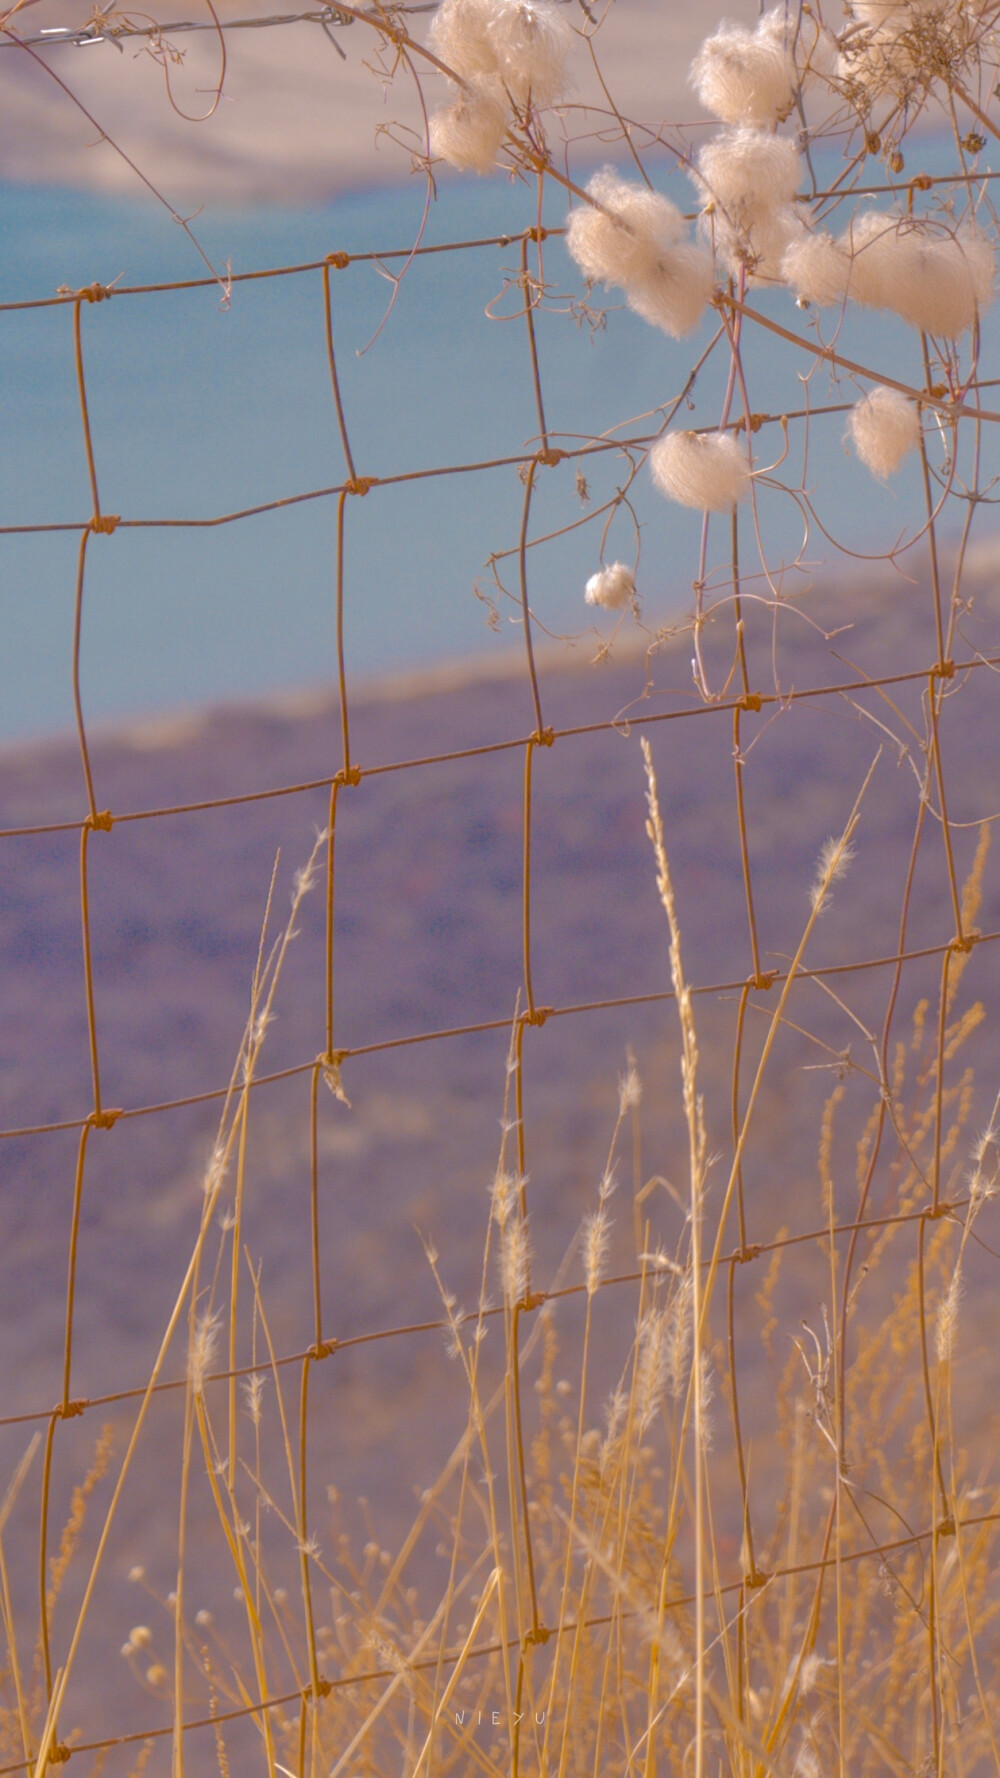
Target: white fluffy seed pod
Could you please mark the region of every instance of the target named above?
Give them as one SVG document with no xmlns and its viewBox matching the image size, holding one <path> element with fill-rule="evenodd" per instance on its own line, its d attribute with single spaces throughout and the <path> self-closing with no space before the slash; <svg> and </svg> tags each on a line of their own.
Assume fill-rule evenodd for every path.
<svg viewBox="0 0 1000 1778">
<path fill-rule="evenodd" d="M 443 0 L 433 17 L 428 39 L 436 54 L 454 71 L 465 78 L 476 75 L 493 75 L 497 73 L 496 52 L 489 35 L 489 27 L 496 8 L 495 0 Z"/>
<path fill-rule="evenodd" d="M 780 267 L 781 278 L 792 289 L 800 303 L 827 306 L 843 302 L 846 298 L 851 271 L 851 255 L 825 231 L 810 234 L 805 230 L 801 237 L 792 240 L 785 248 Z"/>
<path fill-rule="evenodd" d="M 592 178 L 586 189 L 602 208 L 582 206 L 571 214 L 565 239 L 569 252 L 589 280 L 625 289 L 631 308 L 675 338 L 683 336 L 696 325 L 713 289 L 712 257 L 685 237 L 687 226 L 679 210 L 667 198 L 621 179 L 607 167 Z"/>
<path fill-rule="evenodd" d="M 883 481 L 898 468 L 907 454 L 919 445 L 921 434 L 920 418 L 916 403 L 891 387 L 877 386 L 851 409 L 849 428 L 858 457 L 873 474 Z"/>
<path fill-rule="evenodd" d="M 784 206 L 775 211 L 765 211 L 737 227 L 732 225 L 724 214 L 716 213 L 706 219 L 706 230 L 713 242 L 716 255 L 734 276 L 738 274 L 741 266 L 745 267 L 750 285 L 771 284 L 783 281 L 783 257 L 790 247 L 808 238 L 806 224 L 799 210 L 793 206 Z"/>
<path fill-rule="evenodd" d="M 977 229 L 966 228 L 953 232 L 934 222 L 871 212 L 856 219 L 841 242 L 851 257 L 849 295 L 866 306 L 890 310 L 913 327 L 943 338 L 957 338 L 974 324 L 980 311 L 989 306 L 994 294 L 995 259 L 991 245 Z"/>
<path fill-rule="evenodd" d="M 704 511 L 728 511 L 749 492 L 750 476 L 746 455 L 732 435 L 724 432 L 704 434 L 683 431 L 666 433 L 652 448 L 648 457 L 654 484 L 669 498 L 683 505 Z"/>
<path fill-rule="evenodd" d="M 665 255 L 655 275 L 637 281 L 626 290 L 628 306 L 645 320 L 674 338 L 682 338 L 696 327 L 714 290 L 715 274 L 712 253 L 694 242 L 681 242 Z"/>
<path fill-rule="evenodd" d="M 628 566 L 620 562 L 616 562 L 604 567 L 587 581 L 585 593 L 586 603 L 613 611 L 622 609 L 632 601 L 636 592 L 633 572 Z"/>
<path fill-rule="evenodd" d="M 732 22 L 723 22 L 703 44 L 691 67 L 690 80 L 706 110 L 726 123 L 772 124 L 786 118 L 793 107 L 797 76 L 795 63 L 787 45 L 784 16 L 778 11 L 761 20 L 754 32 Z"/>
<path fill-rule="evenodd" d="M 552 0 L 442 0 L 430 28 L 430 44 L 442 61 L 465 79 L 478 75 L 499 77 L 519 107 L 530 101 L 537 107 L 551 105 L 566 89 L 566 63 L 573 40 L 569 27 Z"/>
<path fill-rule="evenodd" d="M 698 156 L 695 180 L 703 198 L 722 211 L 733 225 L 741 226 L 767 213 L 772 213 L 792 203 L 800 178 L 800 158 L 794 140 L 745 126 L 721 132 L 703 147 Z"/>
<path fill-rule="evenodd" d="M 654 276 L 664 257 L 685 233 L 684 217 L 670 199 L 619 178 L 611 168 L 604 168 L 589 181 L 586 191 L 602 207 L 582 206 L 570 214 L 565 241 L 571 256 L 590 281 L 623 288 Z"/>
<path fill-rule="evenodd" d="M 495 170 L 498 153 L 506 131 L 508 116 L 506 98 L 501 84 L 495 76 L 474 75 L 468 77 L 469 85 L 450 105 L 440 108 L 430 117 L 430 153 L 461 170 L 484 174 Z"/>
<path fill-rule="evenodd" d="M 574 39 L 564 17 L 551 0 L 495 0 L 488 33 L 496 60 L 496 67 L 517 104 L 523 107 L 530 101 L 537 108 L 551 105 L 564 95 L 567 84 L 566 64 Z"/>
</svg>

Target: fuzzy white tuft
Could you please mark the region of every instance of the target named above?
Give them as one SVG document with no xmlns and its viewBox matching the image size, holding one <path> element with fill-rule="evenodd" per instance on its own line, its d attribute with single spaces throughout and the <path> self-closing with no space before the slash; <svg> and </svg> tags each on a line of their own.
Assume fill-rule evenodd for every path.
<svg viewBox="0 0 1000 1778">
<path fill-rule="evenodd" d="M 792 203 L 800 177 L 800 157 L 794 140 L 745 126 L 721 132 L 703 147 L 697 158 L 696 182 L 704 199 L 723 211 L 736 226 Z"/>
<path fill-rule="evenodd" d="M 461 170 L 484 174 L 495 170 L 498 155 L 506 130 L 508 113 L 504 89 L 496 76 L 476 75 L 469 77 L 468 89 L 460 93 L 453 103 L 436 111 L 430 119 L 430 144 L 432 155 Z"/>
<path fill-rule="evenodd" d="M 726 123 L 771 124 L 783 120 L 792 109 L 797 81 L 796 65 L 788 47 L 784 16 L 779 10 L 762 18 L 754 32 L 732 22 L 723 22 L 703 44 L 692 65 L 690 79 L 705 109 Z"/>
<path fill-rule="evenodd" d="M 585 597 L 587 603 L 610 610 L 622 610 L 635 596 L 635 583 L 632 570 L 620 561 L 603 568 L 589 579 L 586 586 Z"/>
<path fill-rule="evenodd" d="M 656 486 L 671 499 L 681 504 L 704 511 L 728 511 L 749 492 L 750 476 L 746 456 L 732 435 L 722 432 L 704 434 L 682 431 L 668 433 L 651 448 L 649 459 L 651 472 Z"/>
<path fill-rule="evenodd" d="M 872 473 L 882 480 L 895 471 L 908 453 L 919 445 L 921 434 L 919 413 L 916 404 L 897 390 L 881 386 L 875 388 L 858 402 L 851 411 L 849 427 L 858 457 Z"/>
<path fill-rule="evenodd" d="M 746 126 L 722 132 L 700 151 L 695 181 L 706 206 L 701 228 L 711 241 L 718 258 L 734 276 L 744 266 L 752 282 L 771 282 L 779 280 L 782 256 L 791 243 L 805 234 L 805 223 L 792 201 L 799 181 L 800 159 L 794 141 Z"/>
<path fill-rule="evenodd" d="M 682 338 L 696 327 L 713 293 L 715 282 L 713 255 L 707 249 L 693 242 L 681 242 L 665 256 L 656 274 L 645 280 L 638 281 L 627 289 L 628 305 L 645 320 L 674 338 Z"/>
<path fill-rule="evenodd" d="M 825 306 L 843 302 L 846 297 L 851 273 L 850 253 L 826 231 L 811 234 L 807 232 L 787 245 L 782 257 L 780 269 L 781 277 L 794 292 L 800 303 L 812 303 Z"/>
<path fill-rule="evenodd" d="M 495 0 L 488 33 L 496 60 L 496 67 L 517 104 L 523 109 L 529 102 L 538 108 L 551 105 L 565 94 L 567 83 L 566 65 L 573 38 L 568 24 L 551 0 Z"/>
<path fill-rule="evenodd" d="M 892 311 L 913 327 L 943 338 L 956 338 L 973 326 L 980 311 L 989 306 L 994 294 L 995 261 L 991 245 L 975 227 L 949 231 L 938 223 L 870 211 L 855 219 L 842 243 L 851 256 L 849 295 L 863 305 Z"/>
<path fill-rule="evenodd" d="M 783 206 L 776 211 L 766 211 L 736 227 L 724 215 L 714 214 L 706 219 L 716 256 L 735 277 L 744 266 L 750 285 L 782 282 L 785 253 L 808 239 L 807 226 L 797 206 Z"/>
<path fill-rule="evenodd" d="M 467 79 L 477 75 L 494 75 L 498 72 L 496 52 L 490 38 L 489 27 L 496 9 L 495 0 L 443 0 L 435 14 L 430 28 L 429 41 L 436 54 L 456 73 Z"/>
<path fill-rule="evenodd" d="M 685 225 L 681 212 L 669 199 L 619 178 L 611 168 L 605 168 L 591 178 L 586 190 L 600 207 L 582 206 L 571 214 L 567 228 L 566 242 L 570 253 L 589 280 L 622 287 L 654 276 L 664 257 L 684 235 Z"/>
<path fill-rule="evenodd" d="M 713 268 L 710 254 L 685 238 L 686 224 L 679 210 L 668 198 L 620 179 L 609 167 L 593 176 L 586 189 L 601 207 L 581 206 L 570 215 L 565 242 L 573 258 L 590 281 L 625 289 L 631 308 L 673 337 L 681 337 L 695 327 L 713 290 Z"/>
<path fill-rule="evenodd" d="M 548 106 L 564 94 L 567 82 L 566 65 L 573 34 L 552 0 L 442 0 L 431 26 L 430 42 L 437 55 L 457 74 L 468 80 L 478 75 L 500 78 L 515 103 L 523 109 L 529 102 L 538 107 Z"/>
</svg>

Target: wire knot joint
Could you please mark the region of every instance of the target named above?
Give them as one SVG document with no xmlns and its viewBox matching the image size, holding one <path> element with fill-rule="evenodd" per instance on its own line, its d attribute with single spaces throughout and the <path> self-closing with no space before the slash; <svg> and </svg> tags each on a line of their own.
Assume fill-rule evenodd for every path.
<svg viewBox="0 0 1000 1778">
<path fill-rule="evenodd" d="M 554 745 L 555 735 L 553 727 L 547 727 L 537 731 L 531 736 L 532 745 L 550 748 Z"/>
<path fill-rule="evenodd" d="M 372 487 L 377 485 L 378 478 L 371 476 L 365 477 L 354 477 L 343 485 L 345 493 L 362 497 L 366 496 Z"/>
<path fill-rule="evenodd" d="M 337 774 L 334 782 L 343 786 L 357 787 L 361 783 L 362 771 L 358 764 L 344 766 Z"/>
<path fill-rule="evenodd" d="M 65 1419 L 81 1417 L 85 1409 L 86 1403 L 82 1400 L 63 1401 L 57 1411 L 58 1417 Z"/>
<path fill-rule="evenodd" d="M 348 253 L 341 251 L 337 251 L 331 253 L 326 256 L 325 263 L 334 269 L 339 270 L 347 269 L 351 262 L 351 258 Z"/>
<path fill-rule="evenodd" d="M 757 1569 L 755 1565 L 749 1574 L 745 1574 L 743 1582 L 745 1589 L 749 1591 L 758 1590 L 766 1585 L 772 1577 L 768 1572 Z"/>
<path fill-rule="evenodd" d="M 738 700 L 738 708 L 744 711 L 753 712 L 759 712 L 762 707 L 762 695 L 754 692 L 747 692 Z"/>
<path fill-rule="evenodd" d="M 91 811 L 83 825 L 93 831 L 109 832 L 113 829 L 114 819 L 110 809 L 100 811 Z"/>
<path fill-rule="evenodd" d="M 122 1109 L 103 1109 L 95 1109 L 90 1115 L 87 1121 L 94 1129 L 103 1130 L 111 1130 L 122 1115 Z"/>
<path fill-rule="evenodd" d="M 90 522 L 90 529 L 97 534 L 111 535 L 116 529 L 121 521 L 120 515 L 112 514 L 103 514 L 97 513 Z"/>
<path fill-rule="evenodd" d="M 565 458 L 566 454 L 563 450 L 548 446 L 536 453 L 536 461 L 540 464 L 546 466 L 555 466 Z"/>
</svg>

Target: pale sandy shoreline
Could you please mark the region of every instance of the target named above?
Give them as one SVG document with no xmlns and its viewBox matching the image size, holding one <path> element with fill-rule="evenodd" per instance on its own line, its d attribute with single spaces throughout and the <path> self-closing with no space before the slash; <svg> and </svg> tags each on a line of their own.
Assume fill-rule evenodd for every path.
<svg viewBox="0 0 1000 1778">
<path fill-rule="evenodd" d="M 144 189 L 136 173 L 107 141 L 101 142 L 80 105 L 171 202 L 189 206 L 211 201 L 316 203 L 359 188 L 407 180 L 412 174 L 407 142 L 418 143 L 423 123 L 413 82 L 402 73 L 390 84 L 376 71 L 377 39 L 360 21 L 336 31 L 344 61 L 317 22 L 302 22 L 226 32 L 227 68 L 223 99 L 207 122 L 184 121 L 167 98 L 163 70 L 137 40 L 48 47 L 32 56 L 12 46 L 0 50 L 0 178 L 138 195 Z M 729 0 L 717 9 L 685 7 L 677 0 L 613 0 L 598 39 L 602 72 L 622 114 L 649 123 L 697 121 L 700 114 L 685 77 L 697 44 L 719 16 L 756 17 L 754 0 Z M 193 116 L 208 110 L 220 67 L 219 42 L 213 31 L 165 36 L 184 60 L 170 69 L 175 105 Z M 574 100 L 553 128 L 553 139 L 601 132 L 600 108 L 607 108 L 583 42 L 573 60 Z M 94 12 L 88 0 L 39 0 L 12 23 L 25 37 L 58 27 L 82 28 Z M 162 22 L 205 19 L 205 5 L 156 2 L 152 15 Z M 259 0 L 227 0 L 222 19 L 274 16 Z M 443 78 L 431 70 L 425 82 L 426 100 L 432 107 L 444 93 Z M 426 37 L 429 17 L 418 13 L 410 22 L 415 37 Z M 596 134 L 589 158 L 600 159 L 602 143 Z"/>
</svg>

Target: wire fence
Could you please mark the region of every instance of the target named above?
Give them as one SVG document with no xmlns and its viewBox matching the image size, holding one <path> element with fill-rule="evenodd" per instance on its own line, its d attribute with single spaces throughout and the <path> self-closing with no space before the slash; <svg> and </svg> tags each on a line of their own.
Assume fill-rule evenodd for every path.
<svg viewBox="0 0 1000 1778">
<path fill-rule="evenodd" d="M 539 1520 L 528 1510 L 526 1455 L 533 1415 L 519 1391 L 552 1315 L 573 1304 L 639 1302 L 638 1372 L 641 1371 L 643 1318 L 662 1284 L 679 1274 L 695 1278 L 695 1348 L 708 1341 L 709 1307 L 716 1281 L 726 1285 L 725 1333 L 717 1341 L 729 1429 L 721 1457 L 709 1459 L 696 1447 L 691 1485 L 699 1499 L 715 1464 L 725 1472 L 740 1539 L 707 1570 L 681 1556 L 663 1566 L 660 1623 L 692 1611 L 718 1614 L 718 1641 L 729 1631 L 750 1640 L 749 1622 L 783 1583 L 812 1577 L 807 1616 L 818 1627 L 826 1579 L 835 1580 L 840 1654 L 850 1621 L 845 1591 L 857 1566 L 873 1565 L 875 1591 L 903 1594 L 924 1654 L 926 1687 L 932 1702 L 925 1770 L 944 1773 L 968 1719 L 979 1723 L 966 1773 L 996 1769 L 989 1717 L 995 1703 L 995 1624 L 972 1583 L 976 1534 L 996 1525 L 995 1478 L 973 1450 L 970 1475 L 957 1457 L 949 1387 L 950 1349 L 940 1332 L 973 1224 L 991 1193 L 995 1124 L 977 1144 L 970 1120 L 990 1108 L 988 1078 L 972 1087 L 963 1045 L 982 1069 L 992 1055 L 959 993 L 981 977 L 1000 937 L 996 921 L 979 924 L 993 784 L 953 784 L 949 763 L 970 705 L 994 693 L 1000 652 L 971 636 L 966 565 L 974 524 L 988 498 L 985 478 L 967 482 L 968 496 L 947 564 L 941 539 L 943 498 L 958 495 L 957 439 L 961 426 L 980 439 L 999 420 L 986 391 L 998 383 L 924 339 L 925 383 L 918 388 L 776 319 L 741 278 L 729 282 L 717 294 L 713 347 L 733 364 L 722 421 L 695 429 L 755 446 L 761 433 L 789 441 L 824 419 L 851 411 L 853 399 L 760 413 L 741 384 L 756 332 L 847 382 L 866 381 L 916 400 L 929 428 L 949 440 L 944 469 L 932 468 L 926 442 L 920 443 L 926 509 L 918 528 L 928 622 L 912 622 L 910 652 L 867 672 L 849 664 L 818 624 L 812 656 L 814 683 L 797 684 L 785 671 L 787 626 L 793 619 L 766 561 L 750 572 L 739 558 L 752 524 L 733 516 L 723 572 L 713 582 L 706 515 L 695 581 L 695 608 L 680 640 L 695 653 L 694 680 L 671 694 L 671 708 L 650 709 L 639 697 L 621 717 L 563 724 L 552 717 L 552 656 L 536 653 L 545 588 L 535 588 L 533 551 L 547 539 L 532 528 L 539 487 L 551 469 L 613 457 L 624 475 L 608 505 L 618 517 L 653 445 L 683 415 L 690 384 L 655 415 L 582 440 L 559 433 L 551 420 L 559 401 L 546 388 L 535 325 L 552 287 L 544 259 L 546 241 L 564 233 L 521 218 L 513 196 L 511 233 L 432 246 L 418 244 L 360 254 L 335 251 L 308 262 L 234 274 L 224 279 L 227 295 L 246 280 L 297 279 L 310 283 L 324 340 L 333 420 L 345 463 L 340 482 L 205 517 L 158 518 L 106 512 L 100 497 L 103 438 L 92 422 L 86 320 L 91 306 L 213 286 L 212 277 L 116 288 L 95 285 L 0 307 L 0 312 L 61 306 L 71 338 L 91 511 L 47 524 L 2 526 L 3 536 L 66 532 L 78 537 L 71 683 L 84 796 L 78 815 L 60 821 L 10 825 L 0 841 L 38 842 L 58 834 L 79 836 L 78 898 L 90 1100 L 0 1131 L 0 1142 L 34 1145 L 58 1133 L 74 1133 L 78 1143 L 69 1215 L 59 1231 L 68 1264 L 59 1396 L 0 1418 L 0 1426 L 40 1431 L 35 1693 L 18 1664 L 12 1595 L 3 1579 L 7 1666 L 18 1696 L 5 1724 L 6 1772 L 44 1770 L 71 1757 L 94 1755 L 93 1771 L 114 1751 L 172 1745 L 175 1772 L 188 1735 L 210 1731 L 213 1754 L 189 1753 L 194 1769 L 225 1768 L 224 1725 L 251 1724 L 269 1771 L 283 1771 L 267 1722 L 280 1722 L 296 1771 L 340 1770 L 345 1759 L 363 1759 L 342 1725 L 323 1741 L 322 1712 L 342 1693 L 387 1701 L 403 1678 L 419 1728 L 410 1730 L 408 1769 L 417 1773 L 425 1737 L 450 1733 L 452 1705 L 460 1699 L 448 1676 L 468 1678 L 478 1662 L 516 1671 L 514 1714 L 521 1721 L 533 1684 L 531 1663 L 586 1630 L 623 1638 L 623 1625 L 637 1623 L 655 1650 L 657 1637 L 623 1578 L 608 1610 L 543 1616 Z M 525 1228 L 531 1188 L 531 1118 L 525 1111 L 545 1037 L 562 1022 L 631 1009 L 676 1007 L 684 1025 L 703 1005 L 734 1004 L 728 1057 L 716 1083 L 727 1106 L 727 1148 L 721 1165 L 730 1185 L 714 1197 L 711 1218 L 696 1205 L 678 1237 L 678 1259 L 662 1248 L 640 1251 L 634 1266 L 568 1282 L 560 1269 L 537 1277 L 525 1262 L 499 1302 L 484 1296 L 466 1315 L 447 1298 L 439 1315 L 373 1330 L 341 1325 L 336 1300 L 341 1260 L 327 1229 L 321 1126 L 360 1058 L 511 1033 L 505 1158 Z M 324 775 L 278 786 L 148 808 L 105 807 L 89 732 L 81 660 L 88 624 L 88 566 L 94 539 L 129 530 L 228 526 L 321 500 L 334 514 L 336 750 Z M 269 1071 L 261 1057 L 288 934 L 258 964 L 247 1030 L 234 1075 L 155 1103 L 111 1104 L 103 1087 L 99 931 L 90 893 L 95 851 L 128 824 L 167 823 L 181 815 L 211 819 L 224 809 L 246 811 L 282 799 L 325 797 L 328 823 L 314 863 L 322 885 L 322 1021 L 314 1045 L 297 1060 Z M 514 1475 L 505 1544 L 516 1576 L 516 1628 L 485 1610 L 489 1591 L 484 1571 L 482 1603 L 463 1636 L 447 1616 L 427 1645 L 425 1624 L 391 1634 L 373 1607 L 365 1641 L 339 1651 L 319 1634 L 323 1579 L 310 1502 L 329 1476 L 319 1475 L 311 1452 L 316 1376 L 352 1349 L 448 1334 L 459 1348 L 497 1321 L 506 1329 L 508 1459 Z M 681 732 L 726 730 L 744 967 L 718 980 L 687 981 L 677 948 L 671 985 L 562 1004 L 546 1004 L 535 989 L 549 927 L 538 913 L 538 765 L 601 737 L 650 736 L 666 761 Z M 194 1633 L 183 1619 L 184 1525 L 173 1610 L 177 1667 L 148 1680 L 160 1705 L 140 1727 L 68 1734 L 67 1678 L 98 1621 L 95 1589 L 112 1548 L 112 1527 L 151 1409 L 161 1397 L 184 1401 L 184 1486 L 200 1438 L 226 1548 L 245 1597 L 255 1546 L 260 1562 L 256 1610 L 261 1616 L 261 1538 L 237 1514 L 236 1382 L 289 1375 L 297 1386 L 299 1420 L 285 1427 L 291 1505 L 279 1515 L 301 1568 L 301 1617 L 294 1652 L 285 1647 L 295 1684 L 264 1685 L 192 1654 Z M 351 937 L 338 931 L 337 907 L 345 892 L 338 840 L 346 803 L 360 804 L 380 780 L 513 755 L 520 760 L 522 792 L 516 854 L 520 905 L 520 967 L 492 1016 L 438 1029 L 398 1029 L 353 1046 L 343 1041 L 338 962 Z M 523 631 L 523 680 L 532 724 L 470 745 L 369 765 L 353 743 L 356 693 L 344 630 L 366 539 L 384 521 L 379 501 L 395 485 L 510 468 L 521 475 L 520 536 L 509 549 L 516 582 L 511 595 Z M 518 452 L 373 476 L 354 446 L 337 355 L 337 282 L 353 268 L 454 254 L 456 284 L 469 255 L 513 250 L 536 435 Z M 817 964 L 791 933 L 782 956 L 761 940 L 760 849 L 746 788 L 753 747 L 770 722 L 787 720 L 792 712 L 850 708 L 915 770 L 897 774 L 893 844 L 904 863 L 898 913 L 898 944 L 872 944 L 859 891 L 856 914 L 841 957 Z M 207 1209 L 154 1365 L 128 1387 L 81 1394 L 76 1386 L 78 1268 L 93 1140 L 138 1119 L 160 1128 L 168 1112 L 216 1104 L 223 1115 L 205 1193 Z M 771 1300 L 777 1258 L 814 1248 L 829 1268 L 829 1315 L 825 1352 L 818 1341 L 815 1369 L 803 1358 L 811 1391 L 811 1423 L 833 1452 L 826 1497 L 800 1560 L 773 1555 L 783 1540 L 759 1527 L 755 1543 L 752 1441 L 770 1436 L 772 1403 L 740 1398 L 742 1352 L 758 1342 L 737 1301 Z M 301 1205 L 309 1272 L 300 1281 L 313 1337 L 305 1347 L 277 1349 L 260 1332 L 260 1295 L 239 1288 L 242 1160 L 250 1100 L 282 1080 L 308 1082 L 308 1187 Z M 805 1030 L 800 991 L 809 984 L 859 1029 L 868 1060 L 863 1066 L 818 1036 L 834 1081 L 819 1135 L 825 1214 L 816 1224 L 765 1236 L 758 1182 L 743 1190 L 756 1136 L 748 1133 L 775 1040 Z M 912 1347 L 900 1354 L 920 1383 L 919 1414 L 887 1445 L 879 1493 L 856 1503 L 846 1451 L 865 1412 L 852 1395 L 849 1336 L 863 1282 L 884 1252 L 890 1274 L 886 1303 L 913 1290 Z M 129 1406 L 123 1453 L 69 1627 L 54 1628 L 54 1500 L 63 1500 L 78 1474 L 79 1446 L 67 1442 L 69 1424 Z M 740 1745 L 745 1771 L 790 1770 L 788 1692 L 774 1674 L 770 1704 L 760 1703 L 745 1644 L 734 1689 L 746 1702 L 737 1730 L 718 1708 L 723 1731 Z M 538 1738 L 513 1737 L 513 1755 L 455 1732 L 438 1768 L 464 1759 L 491 1771 L 564 1769 Z M 924 990 L 928 967 L 937 972 L 936 1004 L 922 1015 L 929 1031 L 918 1110 L 907 1101 L 898 1058 L 901 1029 Z M 848 1167 L 833 1129 L 839 1099 L 854 1080 L 866 1086 L 855 1162 Z M 236 1164 L 236 1183 L 206 1316 L 202 1308 L 213 1215 L 225 1202 L 225 1169 Z M 638 688 L 663 656 L 672 672 L 678 652 L 648 633 L 638 658 L 623 631 L 600 643 L 640 662 Z M 964 1600 L 961 1637 L 941 1630 L 955 1550 Z M 891 1731 L 871 1731 L 860 1771 L 894 1765 Z M 673 1475 L 702 1383 L 695 1365 L 679 1398 L 684 1406 Z M 32 1446 L 10 1490 L 0 1524 L 24 1508 Z M 650 1194 L 638 1160 L 637 1252 L 659 1239 L 639 1210 Z M 671 853 L 683 927 L 685 897 L 698 895 L 685 857 Z M 840 866 L 832 856 L 821 867 L 807 938 Z M 940 186 L 947 200 L 969 188 L 965 170 L 921 182 L 934 195 Z M 850 186 L 851 197 L 910 193 L 901 180 Z M 228 1406 L 228 1434 L 218 1444 L 204 1403 Z M 800 1049 L 780 1074 L 779 1097 L 795 1095 Z M 324 26 L 351 21 L 349 8 L 299 15 Z M 854 784 L 844 785 L 845 859 L 851 842 Z M 871 1631 L 868 1647 L 888 1661 L 893 1635 Z M 600 1568 L 596 1534 L 572 1555 Z M 838 185 L 809 195 L 818 207 L 841 199 Z M 864 1017 L 850 1010 L 853 983 L 864 982 Z M 366 1702 L 361 1716 L 373 1735 L 382 1703 Z M 922 1515 L 913 1524 L 893 1502 L 919 1501 Z M 708 1669 L 700 1614 L 696 1670 Z M 193 1671 L 203 1680 L 205 1704 L 192 1703 Z M 837 1685 L 827 1686 L 824 1709 L 836 1715 Z M 116 24 L 115 32 L 147 33 L 161 27 Z M 636 1109 L 623 1094 L 619 1125 Z M 215 1337 L 228 1341 L 227 1356 L 216 1356 Z M 688 1075 L 689 1120 L 698 1118 Z M 420 1691 L 419 1675 L 433 1679 L 433 1692 Z M 841 1729 L 844 1712 L 844 1671 L 840 1674 Z M 976 173 L 984 192 L 994 173 Z"/>
</svg>

